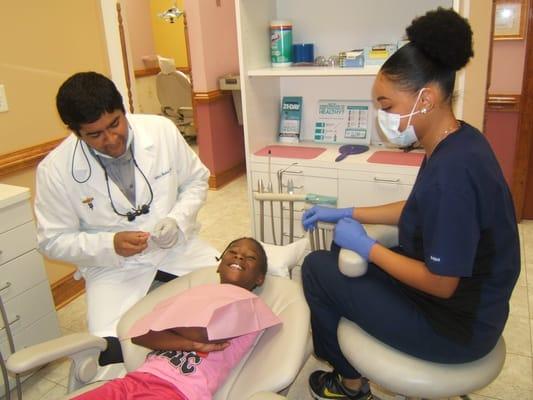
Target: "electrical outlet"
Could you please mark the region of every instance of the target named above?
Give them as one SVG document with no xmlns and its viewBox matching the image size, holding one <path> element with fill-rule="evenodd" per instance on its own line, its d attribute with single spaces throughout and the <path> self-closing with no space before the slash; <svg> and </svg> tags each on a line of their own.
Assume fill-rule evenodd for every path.
<svg viewBox="0 0 533 400">
<path fill-rule="evenodd" d="M 5 86 L 3 84 L 1 85 L 0 86 L 0 112 L 7 112 L 9 108 L 8 107 L 7 99 L 5 90 Z"/>
</svg>

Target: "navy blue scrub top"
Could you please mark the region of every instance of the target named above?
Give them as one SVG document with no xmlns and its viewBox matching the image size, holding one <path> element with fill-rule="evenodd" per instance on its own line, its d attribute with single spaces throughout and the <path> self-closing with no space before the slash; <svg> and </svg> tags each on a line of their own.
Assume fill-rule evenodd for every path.
<svg viewBox="0 0 533 400">
<path fill-rule="evenodd" d="M 399 251 L 407 256 L 423 261 L 433 274 L 460 277 L 459 285 L 450 299 L 442 299 L 403 285 L 405 291 L 421 308 L 436 331 L 459 342 L 467 343 L 471 340 L 488 340 L 496 342 L 500 336 L 508 316 L 510 296 L 519 274 L 520 266 L 519 240 L 513 204 L 510 192 L 490 145 L 479 131 L 463 122 L 461 128 L 440 142 L 429 159 L 424 159 L 412 191 L 404 207 L 399 224 Z"/>
</svg>

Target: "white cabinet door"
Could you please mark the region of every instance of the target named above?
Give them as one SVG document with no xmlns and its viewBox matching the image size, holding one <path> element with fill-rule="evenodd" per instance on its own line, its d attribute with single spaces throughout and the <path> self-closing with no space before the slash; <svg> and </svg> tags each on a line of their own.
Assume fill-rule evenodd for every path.
<svg viewBox="0 0 533 400">
<path fill-rule="evenodd" d="M 397 201 L 406 200 L 411 191 L 414 179 L 414 176 L 407 176 L 388 174 L 371 174 L 372 176 L 365 174 L 359 179 L 339 179 L 339 192 L 338 207 L 347 207 L 354 206 L 358 207 L 379 205 Z"/>
</svg>

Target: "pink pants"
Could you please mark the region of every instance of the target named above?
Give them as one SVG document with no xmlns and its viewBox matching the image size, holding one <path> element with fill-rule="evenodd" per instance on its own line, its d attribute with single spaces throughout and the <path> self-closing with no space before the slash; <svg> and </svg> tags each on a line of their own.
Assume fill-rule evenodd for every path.
<svg viewBox="0 0 533 400">
<path fill-rule="evenodd" d="M 178 391 L 175 386 L 149 373 L 137 372 L 130 372 L 124 378 L 115 379 L 93 390 L 75 397 L 72 399 L 95 400 L 135 400 L 139 399 L 148 400 L 159 400 L 163 399 L 174 400 L 188 400 L 185 396 Z"/>
</svg>

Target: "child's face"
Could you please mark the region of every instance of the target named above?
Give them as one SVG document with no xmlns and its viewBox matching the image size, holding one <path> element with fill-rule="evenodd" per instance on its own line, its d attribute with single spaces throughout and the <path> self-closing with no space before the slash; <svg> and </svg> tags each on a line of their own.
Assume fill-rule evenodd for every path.
<svg viewBox="0 0 533 400">
<path fill-rule="evenodd" d="M 264 281 L 264 275 L 261 271 L 260 264 L 262 260 L 255 243 L 246 239 L 242 239 L 235 243 L 225 251 L 221 258 L 217 271 L 220 275 L 220 282 L 233 284 L 249 290 L 251 290 L 256 286 L 262 285 Z"/>
</svg>

